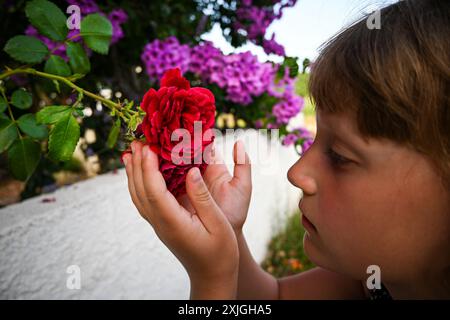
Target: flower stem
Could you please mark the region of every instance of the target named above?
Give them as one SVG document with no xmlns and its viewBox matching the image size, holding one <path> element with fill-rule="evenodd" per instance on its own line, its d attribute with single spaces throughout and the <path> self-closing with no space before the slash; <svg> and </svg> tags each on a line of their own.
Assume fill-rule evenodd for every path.
<svg viewBox="0 0 450 320">
<path fill-rule="evenodd" d="M 19 68 L 17 69 L 10 70 L 3 72 L 0 76 L 0 80 L 1 80 L 15 74 L 25 73 L 30 74 L 41 77 L 62 82 L 73 89 L 80 93 L 93 99 L 101 102 L 111 110 L 115 110 L 124 121 L 128 123 L 130 117 L 137 112 L 135 111 L 123 109 L 122 105 L 114 102 L 108 99 L 102 97 L 84 89 L 78 86 L 70 80 L 68 78 L 35 70 L 36 69 L 30 68 Z"/>
</svg>

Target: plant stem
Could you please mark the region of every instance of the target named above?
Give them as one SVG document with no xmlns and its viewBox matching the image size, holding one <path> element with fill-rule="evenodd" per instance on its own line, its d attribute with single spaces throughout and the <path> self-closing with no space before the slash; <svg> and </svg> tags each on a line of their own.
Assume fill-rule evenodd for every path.
<svg viewBox="0 0 450 320">
<path fill-rule="evenodd" d="M 78 86 L 71 81 L 65 77 L 60 76 L 38 71 L 32 68 L 19 68 L 17 69 L 9 70 L 0 74 L 0 80 L 15 74 L 25 73 L 34 75 L 45 78 L 62 82 L 73 89 L 82 94 L 89 97 L 101 102 L 110 109 L 116 111 L 122 118 L 125 122 L 129 122 L 129 116 L 137 112 L 130 110 L 124 110 L 121 104 L 111 101 L 84 89 Z"/>
<path fill-rule="evenodd" d="M 15 124 L 16 122 L 16 121 L 14 117 L 11 109 L 10 104 L 6 96 L 4 91 L 2 89 L 1 92 L 7 106 L 11 119 Z M 22 139 L 22 136 L 19 129 L 17 125 L 16 124 L 16 129 L 20 138 Z"/>
</svg>

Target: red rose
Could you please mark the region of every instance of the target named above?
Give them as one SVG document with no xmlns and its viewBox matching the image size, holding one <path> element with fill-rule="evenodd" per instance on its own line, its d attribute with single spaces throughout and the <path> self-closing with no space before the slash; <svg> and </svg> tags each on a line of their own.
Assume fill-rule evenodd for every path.
<svg viewBox="0 0 450 320">
<path fill-rule="evenodd" d="M 214 136 L 203 139 L 203 133 L 214 126 L 215 120 L 215 100 L 213 94 L 207 89 L 199 87 L 190 87 L 189 81 L 182 76 L 180 70 L 176 68 L 167 71 L 161 80 L 161 85 L 158 91 L 151 89 L 146 93 L 140 106 L 142 110 L 146 112 L 142 124 L 141 129 L 146 138 L 147 143 L 150 147 L 159 157 L 159 168 L 166 182 L 168 190 L 176 196 L 185 194 L 185 181 L 186 175 L 190 168 L 197 166 L 203 174 L 207 166 L 202 157 L 206 147 L 213 142 Z M 171 141 L 172 133 L 179 128 L 190 134 L 190 145 L 185 141 L 183 150 L 175 163 L 173 159 L 174 155 L 178 155 L 177 151 L 182 140 L 180 135 L 180 141 Z M 201 123 L 201 141 L 198 141 L 198 146 L 194 144 L 194 122 Z M 182 155 L 184 160 L 188 159 L 190 161 L 180 161 Z M 177 149 L 173 150 L 178 145 Z"/>
</svg>

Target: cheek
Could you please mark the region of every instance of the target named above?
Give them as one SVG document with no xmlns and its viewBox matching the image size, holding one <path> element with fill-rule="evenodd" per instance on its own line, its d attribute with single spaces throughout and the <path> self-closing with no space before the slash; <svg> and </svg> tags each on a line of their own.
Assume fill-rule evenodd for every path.
<svg viewBox="0 0 450 320">
<path fill-rule="evenodd" d="M 379 248 L 385 248 L 389 242 L 383 236 L 391 221 L 392 209 L 396 202 L 397 196 L 389 190 L 380 186 L 375 180 L 360 176 L 347 174 L 349 175 L 329 175 L 329 178 L 323 180 L 320 190 L 320 200 L 318 204 L 317 219 L 316 218 L 324 249 L 333 262 L 335 270 L 346 273 L 356 278 L 362 278 L 366 276 L 366 270 L 369 265 L 380 264 L 382 259 L 378 254 L 384 255 Z"/>
<path fill-rule="evenodd" d="M 361 177 L 357 179 L 347 178 L 323 180 L 320 190 L 316 221 L 320 232 L 321 248 L 330 263 L 329 267 L 360 279 L 367 277 L 366 270 L 369 265 L 380 265 L 385 278 L 412 278 L 417 276 L 427 265 L 448 248 L 450 229 L 449 219 L 443 215 L 445 204 L 435 200 L 439 190 L 423 189 L 423 184 L 412 181 L 406 184 L 404 178 L 393 175 L 389 178 L 381 176 L 375 178 Z M 442 258 L 448 260 L 448 255 Z"/>
</svg>

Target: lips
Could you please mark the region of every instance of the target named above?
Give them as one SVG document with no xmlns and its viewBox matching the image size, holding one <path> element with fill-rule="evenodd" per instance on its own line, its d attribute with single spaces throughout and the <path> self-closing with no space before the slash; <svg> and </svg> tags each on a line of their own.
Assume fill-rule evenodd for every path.
<svg viewBox="0 0 450 320">
<path fill-rule="evenodd" d="M 302 224 L 307 231 L 311 233 L 312 232 L 317 232 L 317 230 L 314 224 L 308 219 L 306 215 L 302 205 L 302 200 L 299 205 L 300 210 L 302 214 L 302 221 L 301 219 Z"/>
</svg>

